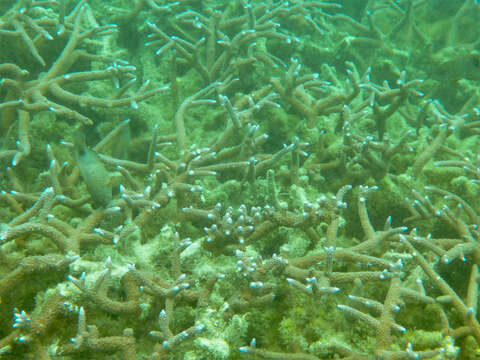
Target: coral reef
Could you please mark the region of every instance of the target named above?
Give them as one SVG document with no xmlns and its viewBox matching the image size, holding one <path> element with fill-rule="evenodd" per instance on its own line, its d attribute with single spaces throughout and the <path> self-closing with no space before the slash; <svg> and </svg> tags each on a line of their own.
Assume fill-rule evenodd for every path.
<svg viewBox="0 0 480 360">
<path fill-rule="evenodd" d="M 120 360 L 203 359 L 342 360 L 475 359 L 480 355 L 480 326 L 478 308 L 480 249 L 480 168 L 478 135 L 480 131 L 480 4 L 474 0 L 411 0 L 267 1 L 62 0 L 6 0 L 0 3 L 0 222 L 0 359 L 101 359 Z"/>
</svg>

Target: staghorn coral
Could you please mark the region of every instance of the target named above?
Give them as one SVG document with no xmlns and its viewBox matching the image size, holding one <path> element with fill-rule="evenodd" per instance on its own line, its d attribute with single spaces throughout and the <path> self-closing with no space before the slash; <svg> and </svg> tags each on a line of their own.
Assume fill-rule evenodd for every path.
<svg viewBox="0 0 480 360">
<path fill-rule="evenodd" d="M 470 20 L 480 16 L 480 5 L 474 0 L 451 1 L 445 10 L 432 0 L 311 2 L 307 1 L 134 1 L 10 1 L 0 5 L 5 12 L 0 25 L 0 52 L 1 167 L 0 182 L 0 359 L 246 359 L 472 359 L 479 355 L 480 333 L 478 313 L 479 220 L 479 85 L 476 73 L 477 37 L 459 37 L 465 28 L 478 35 Z M 145 82 L 135 91 L 137 77 Z"/>
</svg>

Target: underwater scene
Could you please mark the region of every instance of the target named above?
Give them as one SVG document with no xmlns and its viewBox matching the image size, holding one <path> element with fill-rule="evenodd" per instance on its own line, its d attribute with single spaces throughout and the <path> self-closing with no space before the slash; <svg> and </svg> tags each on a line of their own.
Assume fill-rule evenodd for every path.
<svg viewBox="0 0 480 360">
<path fill-rule="evenodd" d="M 271 0 L 0 0 L 0 360 L 228 360 L 249 359 L 294 360 L 480 360 L 479 274 L 480 256 L 480 2 L 476 0 L 345 0 L 341 1 Z"/>
</svg>

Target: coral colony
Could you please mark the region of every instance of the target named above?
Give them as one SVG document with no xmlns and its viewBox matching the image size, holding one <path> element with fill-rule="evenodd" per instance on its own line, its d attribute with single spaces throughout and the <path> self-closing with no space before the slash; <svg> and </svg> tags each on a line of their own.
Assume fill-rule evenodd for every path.
<svg viewBox="0 0 480 360">
<path fill-rule="evenodd" d="M 116 360 L 205 359 L 342 360 L 478 359 L 480 355 L 479 291 L 480 239 L 480 3 L 474 0 L 347 0 L 335 2 L 296 0 L 185 0 L 2 0 L 0 10 L 0 359 L 79 360 L 83 359 Z"/>
</svg>

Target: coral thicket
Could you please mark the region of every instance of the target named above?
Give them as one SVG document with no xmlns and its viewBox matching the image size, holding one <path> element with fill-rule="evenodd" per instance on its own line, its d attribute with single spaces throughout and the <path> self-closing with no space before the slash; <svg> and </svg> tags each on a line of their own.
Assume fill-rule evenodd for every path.
<svg viewBox="0 0 480 360">
<path fill-rule="evenodd" d="M 480 354 L 479 282 L 480 248 L 480 140 L 480 3 L 475 0 L 362 0 L 316 1 L 238 0 L 178 1 L 150 0 L 5 0 L 0 3 L 0 319 L 0 359 L 80 360 L 201 359 L 343 360 L 476 359 Z"/>
</svg>

